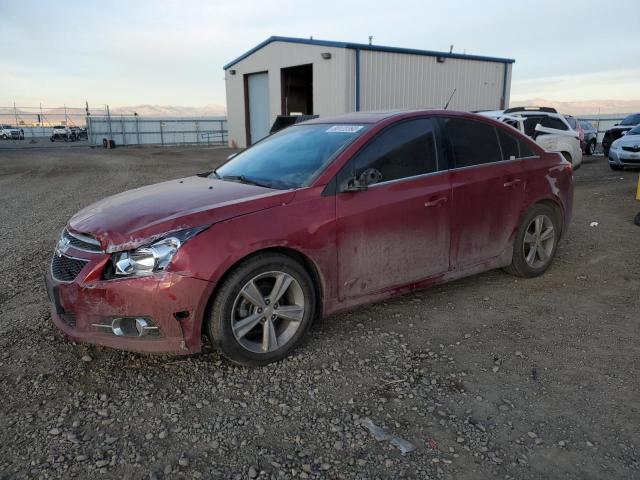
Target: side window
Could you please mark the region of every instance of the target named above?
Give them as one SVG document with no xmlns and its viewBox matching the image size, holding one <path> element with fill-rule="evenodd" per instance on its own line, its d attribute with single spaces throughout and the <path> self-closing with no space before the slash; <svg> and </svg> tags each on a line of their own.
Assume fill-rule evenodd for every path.
<svg viewBox="0 0 640 480">
<path fill-rule="evenodd" d="M 455 163 L 456 168 L 485 164 L 502 160 L 495 127 L 486 123 L 467 119 L 450 117 L 441 119 L 441 123 L 444 135 L 447 139 L 451 149 Z"/>
<path fill-rule="evenodd" d="M 565 116 L 565 118 L 567 121 L 570 127 L 575 130 L 577 127 L 577 122 L 575 118 L 571 116 Z"/>
<path fill-rule="evenodd" d="M 528 116 L 524 121 L 525 134 L 530 137 L 534 137 L 536 133 L 535 128 L 537 124 L 541 123 L 543 117 L 537 116 Z"/>
<path fill-rule="evenodd" d="M 501 147 L 502 155 L 502 160 L 507 160 L 520 158 L 519 140 L 510 135 L 502 130 L 503 129 L 498 129 L 498 135 Z"/>
<path fill-rule="evenodd" d="M 357 177 L 369 169 L 376 174 L 372 177 L 377 179 L 377 183 L 420 175 L 438 171 L 438 159 L 436 146 L 435 123 L 433 119 L 418 119 L 403 122 L 392 126 L 380 133 L 359 152 L 355 156 L 351 164 Z"/>
<path fill-rule="evenodd" d="M 519 140 L 520 158 L 535 157 L 537 154 L 533 152 L 529 146 L 525 143 Z"/>
<path fill-rule="evenodd" d="M 504 160 L 508 160 L 522 158 L 533 157 L 535 154 L 528 145 L 517 138 L 506 132 L 501 129 L 498 129 L 498 135 L 502 152 L 502 156 Z"/>
<path fill-rule="evenodd" d="M 552 129 L 561 130 L 568 130 L 567 125 L 559 119 L 554 117 L 547 116 L 543 118 L 541 123 L 543 127 L 552 128 Z"/>
</svg>

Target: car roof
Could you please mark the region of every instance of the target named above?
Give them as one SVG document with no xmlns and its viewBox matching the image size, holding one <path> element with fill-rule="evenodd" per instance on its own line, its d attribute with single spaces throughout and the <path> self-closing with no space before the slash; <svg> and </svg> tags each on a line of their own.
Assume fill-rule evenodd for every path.
<svg viewBox="0 0 640 480">
<path fill-rule="evenodd" d="M 461 115 L 459 114 L 469 114 L 469 112 L 460 112 L 451 110 L 431 109 L 395 109 L 393 110 L 369 111 L 357 112 L 353 112 L 340 115 L 316 118 L 302 122 L 296 125 L 323 124 L 376 124 L 391 118 L 396 117 L 414 116 L 421 114 L 441 114 L 443 113 Z"/>
</svg>

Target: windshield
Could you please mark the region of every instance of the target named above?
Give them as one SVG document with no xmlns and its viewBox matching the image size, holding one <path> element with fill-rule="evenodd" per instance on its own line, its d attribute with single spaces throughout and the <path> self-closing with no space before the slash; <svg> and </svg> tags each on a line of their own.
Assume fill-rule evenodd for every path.
<svg viewBox="0 0 640 480">
<path fill-rule="evenodd" d="M 628 131 L 627 135 L 640 135 L 640 124 L 638 125 L 629 131 Z"/>
<path fill-rule="evenodd" d="M 640 114 L 633 114 L 624 118 L 620 125 L 636 125 L 640 123 Z"/>
<path fill-rule="evenodd" d="M 291 126 L 263 140 L 234 157 L 214 172 L 211 176 L 224 179 L 258 184 L 277 189 L 290 189 L 308 185 L 324 168 L 335 154 L 364 132 L 367 128 L 362 125 L 348 125 L 313 124 Z"/>
</svg>

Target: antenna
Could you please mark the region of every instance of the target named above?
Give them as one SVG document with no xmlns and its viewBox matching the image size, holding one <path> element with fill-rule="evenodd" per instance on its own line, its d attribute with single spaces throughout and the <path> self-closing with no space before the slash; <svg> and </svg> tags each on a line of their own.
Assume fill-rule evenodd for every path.
<svg viewBox="0 0 640 480">
<path fill-rule="evenodd" d="M 369 45 L 372 45 L 373 36 L 370 35 L 368 38 L 369 38 Z"/>
<path fill-rule="evenodd" d="M 444 110 L 447 110 L 448 107 L 455 93 L 456 93 L 457 87 L 452 91 L 451 95 L 448 100 L 444 107 Z"/>
<path fill-rule="evenodd" d="M 453 51 L 454 45 L 452 45 L 454 44 L 450 45 L 450 49 L 449 53 L 451 54 Z"/>
</svg>

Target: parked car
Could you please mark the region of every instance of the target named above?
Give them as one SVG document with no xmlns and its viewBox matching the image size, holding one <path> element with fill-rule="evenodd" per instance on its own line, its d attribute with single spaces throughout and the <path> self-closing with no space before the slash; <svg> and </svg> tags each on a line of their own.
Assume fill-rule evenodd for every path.
<svg viewBox="0 0 640 480">
<path fill-rule="evenodd" d="M 75 140 L 87 140 L 88 138 L 87 128 L 75 127 L 71 127 L 71 133 L 75 138 Z"/>
<path fill-rule="evenodd" d="M 46 279 L 54 323 L 66 334 L 77 341 L 130 350 L 190 354 L 201 350 L 202 335 L 208 336 L 219 351 L 231 361 L 245 365 L 263 365 L 285 357 L 298 344 L 315 318 L 490 269 L 503 268 L 516 276 L 533 277 L 546 272 L 572 216 L 573 168 L 560 154 L 549 152 L 506 124 L 467 112 L 428 111 L 361 113 L 312 120 L 283 129 L 238 154 L 214 171 L 136 189 L 96 202 L 73 216 L 62 232 Z"/>
<path fill-rule="evenodd" d="M 479 112 L 480 114 L 508 124 L 533 139 L 539 145 L 551 152 L 559 152 L 577 169 L 582 165 L 582 150 L 580 146 L 579 133 L 570 126 L 566 116 L 557 113 L 555 109 L 547 107 L 516 107 L 502 111 Z"/>
<path fill-rule="evenodd" d="M 50 138 L 50 141 L 53 142 L 57 140 L 66 142 L 70 141 L 75 142 L 78 138 L 78 129 L 75 127 L 70 127 L 63 125 L 58 125 L 53 127 L 53 132 Z"/>
<path fill-rule="evenodd" d="M 15 139 L 20 140 L 24 139 L 24 131 L 21 129 L 13 127 L 10 125 L 0 125 L 0 138 L 7 140 L 8 139 Z"/>
<path fill-rule="evenodd" d="M 598 131 L 596 127 L 589 121 L 585 120 L 579 120 L 577 123 L 577 127 L 580 134 L 581 147 L 583 151 L 586 155 L 594 155 L 597 145 L 597 137 Z"/>
<path fill-rule="evenodd" d="M 630 130 L 623 133 L 622 137 L 616 140 L 611 144 L 608 156 L 610 168 L 613 170 L 621 170 L 625 167 L 640 167 L 640 124 Z"/>
<path fill-rule="evenodd" d="M 623 132 L 627 132 L 640 123 L 640 112 L 626 116 L 621 122 L 605 132 L 602 142 L 603 150 L 605 156 L 609 156 L 609 150 L 612 143 L 623 135 Z"/>
</svg>

